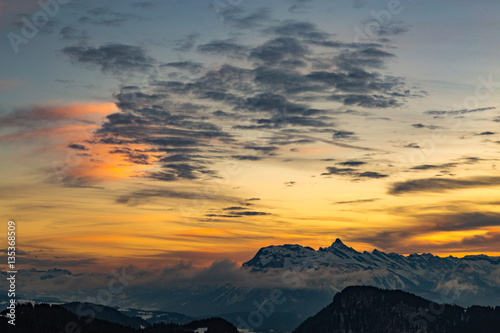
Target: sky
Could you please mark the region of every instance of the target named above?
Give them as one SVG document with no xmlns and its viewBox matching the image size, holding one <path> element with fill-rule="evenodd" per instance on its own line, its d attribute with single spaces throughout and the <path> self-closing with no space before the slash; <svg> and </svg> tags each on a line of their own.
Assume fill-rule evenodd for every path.
<svg viewBox="0 0 500 333">
<path fill-rule="evenodd" d="M 216 260 L 228 259 L 239 264 L 251 258 L 261 246 L 297 243 L 315 248 L 328 246 L 337 238 L 360 251 L 376 249 L 404 254 L 429 252 L 443 256 L 477 254 L 500 255 L 500 174 L 496 168 L 500 152 L 500 77 L 498 32 L 500 25 L 498 1 L 324 0 L 106 1 L 0 1 L 0 191 L 2 220 L 16 220 L 18 253 L 24 266 L 42 269 L 57 267 L 79 271 L 98 270 L 128 264 L 144 268 L 157 268 L 183 261 L 203 268 Z M 0 234 L 5 240 L 6 223 Z"/>
</svg>

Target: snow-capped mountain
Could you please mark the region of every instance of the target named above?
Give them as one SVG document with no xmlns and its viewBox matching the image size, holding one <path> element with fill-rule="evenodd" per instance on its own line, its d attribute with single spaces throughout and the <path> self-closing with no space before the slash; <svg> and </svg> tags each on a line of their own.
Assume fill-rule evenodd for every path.
<svg viewBox="0 0 500 333">
<path fill-rule="evenodd" d="M 440 301 L 446 301 L 465 305 L 478 304 L 495 306 L 500 304 L 500 257 L 491 257 L 484 255 L 471 255 L 460 258 L 451 256 L 447 257 L 439 257 L 428 253 L 405 256 L 394 253 L 386 253 L 376 250 L 372 252 L 359 252 L 352 248 L 345 245 L 339 238 L 330 247 L 314 249 L 297 245 L 272 246 L 261 248 L 253 258 L 242 265 L 256 273 L 263 273 L 270 270 L 281 269 L 307 275 L 308 280 L 314 280 L 314 276 L 326 276 L 318 272 L 331 272 L 331 288 L 339 291 L 350 285 L 368 285 L 390 289 L 401 289 Z"/>
</svg>

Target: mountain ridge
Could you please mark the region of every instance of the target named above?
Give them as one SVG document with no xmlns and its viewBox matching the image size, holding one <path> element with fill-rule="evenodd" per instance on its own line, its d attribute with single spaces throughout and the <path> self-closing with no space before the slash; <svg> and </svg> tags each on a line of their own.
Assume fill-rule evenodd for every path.
<svg viewBox="0 0 500 333">
<path fill-rule="evenodd" d="M 341 333 L 345 332 L 366 333 L 375 333 L 400 332 L 417 333 L 421 332 L 432 333 L 451 332 L 455 333 L 500 332 L 500 328 L 497 324 L 500 320 L 500 305 L 495 308 L 490 307 L 472 306 L 467 309 L 456 305 L 444 304 L 439 304 L 413 294 L 399 290 L 388 290 L 367 286 L 353 286 L 345 289 L 336 295 L 331 303 L 316 314 L 307 319 L 295 329 L 292 333 Z"/>
</svg>

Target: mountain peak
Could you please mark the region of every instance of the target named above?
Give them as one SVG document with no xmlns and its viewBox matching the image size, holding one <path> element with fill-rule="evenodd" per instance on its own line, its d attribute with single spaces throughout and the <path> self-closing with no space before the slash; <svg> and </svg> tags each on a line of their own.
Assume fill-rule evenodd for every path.
<svg viewBox="0 0 500 333">
<path fill-rule="evenodd" d="M 338 238 L 336 238 L 335 242 L 332 243 L 331 247 L 336 248 L 349 248 Z"/>
</svg>

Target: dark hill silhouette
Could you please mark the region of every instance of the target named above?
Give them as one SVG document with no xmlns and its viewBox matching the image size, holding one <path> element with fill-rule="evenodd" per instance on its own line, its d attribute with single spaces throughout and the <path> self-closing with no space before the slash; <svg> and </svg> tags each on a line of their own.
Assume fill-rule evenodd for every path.
<svg viewBox="0 0 500 333">
<path fill-rule="evenodd" d="M 13 326 L 8 323 L 8 319 L 5 315 L 7 311 L 3 311 L 0 318 L 0 332 L 13 333 L 49 333 L 72 332 L 78 332 L 93 333 L 192 333 L 199 328 L 208 328 L 207 333 L 238 333 L 236 327 L 223 319 L 219 318 L 212 318 L 194 321 L 184 325 L 174 324 L 156 324 L 152 326 L 147 326 L 142 329 L 90 317 L 80 317 L 61 306 L 57 305 L 39 304 L 34 305 L 28 303 L 16 306 L 16 325 Z"/>
<path fill-rule="evenodd" d="M 430 333 L 493 333 L 500 332 L 500 307 L 494 308 L 490 307 L 474 306 L 466 309 L 456 305 L 441 305 L 409 293 L 397 290 L 385 290 L 373 287 L 348 287 L 334 297 L 333 302 L 318 313 L 301 324 L 293 333 Z"/>
</svg>

